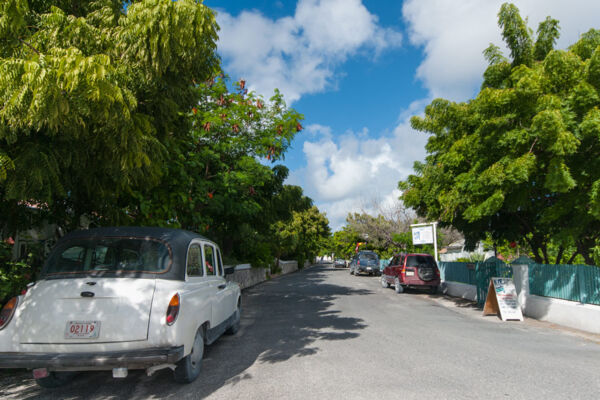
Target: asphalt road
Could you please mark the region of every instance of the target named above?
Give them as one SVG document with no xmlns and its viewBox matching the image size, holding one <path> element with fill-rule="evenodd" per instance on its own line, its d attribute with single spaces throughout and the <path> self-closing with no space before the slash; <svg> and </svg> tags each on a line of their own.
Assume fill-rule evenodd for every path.
<svg viewBox="0 0 600 400">
<path fill-rule="evenodd" d="M 336 270 L 328 266 L 317 266 L 287 276 L 283 276 L 244 291 L 242 327 L 235 336 L 225 336 L 206 349 L 202 375 L 194 383 L 187 385 L 174 384 L 167 369 L 147 378 L 142 371 L 132 371 L 126 379 L 113 379 L 109 372 L 82 373 L 68 386 L 53 390 L 37 388 L 29 373 L 0 374 L 0 398 L 17 399 L 285 399 L 600 399 L 600 336 L 584 336 L 535 321 L 503 322 L 492 316 L 485 317 L 469 303 L 455 302 L 441 295 L 430 295 L 413 291 L 401 294 L 381 287 L 377 277 L 352 277 L 345 268 Z"/>
</svg>

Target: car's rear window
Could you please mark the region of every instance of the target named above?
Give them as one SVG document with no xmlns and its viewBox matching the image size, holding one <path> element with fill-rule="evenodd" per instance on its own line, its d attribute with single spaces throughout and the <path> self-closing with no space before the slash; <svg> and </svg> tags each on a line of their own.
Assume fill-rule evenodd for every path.
<svg viewBox="0 0 600 400">
<path fill-rule="evenodd" d="M 368 253 L 364 254 L 361 254 L 358 258 L 362 261 L 376 261 L 378 260 L 378 256 L 376 254 L 372 253 Z"/>
<path fill-rule="evenodd" d="M 435 266 L 435 262 L 433 258 L 434 257 L 427 256 L 415 255 L 411 255 L 407 257 L 406 266 L 411 267 L 419 266 L 420 265 Z"/>
<path fill-rule="evenodd" d="M 131 271 L 157 273 L 162 272 L 169 268 L 171 258 L 169 250 L 165 244 L 157 240 L 138 238 L 96 238 L 94 239 L 82 239 L 70 241 L 55 249 L 48 260 L 45 270 L 45 275 L 72 273 L 90 273 L 106 271 L 113 272 L 126 272 Z"/>
</svg>

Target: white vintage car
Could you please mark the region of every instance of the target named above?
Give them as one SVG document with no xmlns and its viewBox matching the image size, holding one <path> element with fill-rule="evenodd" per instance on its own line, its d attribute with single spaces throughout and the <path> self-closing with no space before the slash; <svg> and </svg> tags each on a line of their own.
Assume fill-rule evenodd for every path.
<svg viewBox="0 0 600 400">
<path fill-rule="evenodd" d="M 14 298 L 5 305 L 0 314 L 0 368 L 31 368 L 37 381 L 42 387 L 55 387 L 67 382 L 74 371 L 99 370 L 113 370 L 113 377 L 126 377 L 128 369 L 146 369 L 148 375 L 162 368 L 172 368 L 177 382 L 192 382 L 199 374 L 205 345 L 209 345 L 225 332 L 233 334 L 239 329 L 241 304 L 239 284 L 225 281 L 225 274 L 233 272 L 233 268 L 225 271 L 218 246 L 206 238 L 188 231 L 172 229 L 124 227 L 120 228 L 102 228 L 78 231 L 68 234 L 58 242 L 46 261 L 39 281 L 29 285 L 25 294 Z"/>
</svg>

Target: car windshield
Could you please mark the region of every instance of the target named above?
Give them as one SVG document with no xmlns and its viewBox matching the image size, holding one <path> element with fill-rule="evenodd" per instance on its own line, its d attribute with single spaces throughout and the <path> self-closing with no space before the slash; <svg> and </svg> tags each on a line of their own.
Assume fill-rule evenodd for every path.
<svg viewBox="0 0 600 400">
<path fill-rule="evenodd" d="M 156 273 L 165 271 L 169 267 L 171 259 L 170 252 L 165 244 L 157 240 L 137 238 L 95 238 L 91 239 L 83 239 L 70 241 L 55 249 L 49 259 L 45 271 L 46 275 L 70 273 L 93 273 L 102 271 L 123 272 L 145 272 Z"/>
<path fill-rule="evenodd" d="M 412 267 L 420 265 L 435 266 L 435 262 L 433 258 L 434 257 L 419 255 L 412 255 L 407 257 L 406 266 Z"/>
</svg>

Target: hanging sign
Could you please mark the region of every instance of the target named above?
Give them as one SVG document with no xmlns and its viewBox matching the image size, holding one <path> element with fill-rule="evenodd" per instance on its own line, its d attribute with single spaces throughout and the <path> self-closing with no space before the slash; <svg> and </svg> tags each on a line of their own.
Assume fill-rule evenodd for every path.
<svg viewBox="0 0 600 400">
<path fill-rule="evenodd" d="M 412 227 L 412 233 L 413 245 L 428 244 L 434 244 L 433 235 L 433 225 L 428 225 L 430 226 Z"/>
<path fill-rule="evenodd" d="M 513 280 L 510 278 L 491 278 L 485 303 L 483 313 L 483 315 L 499 315 L 503 321 L 514 320 L 523 321 L 523 315 L 518 300 L 516 289 Z"/>
</svg>

